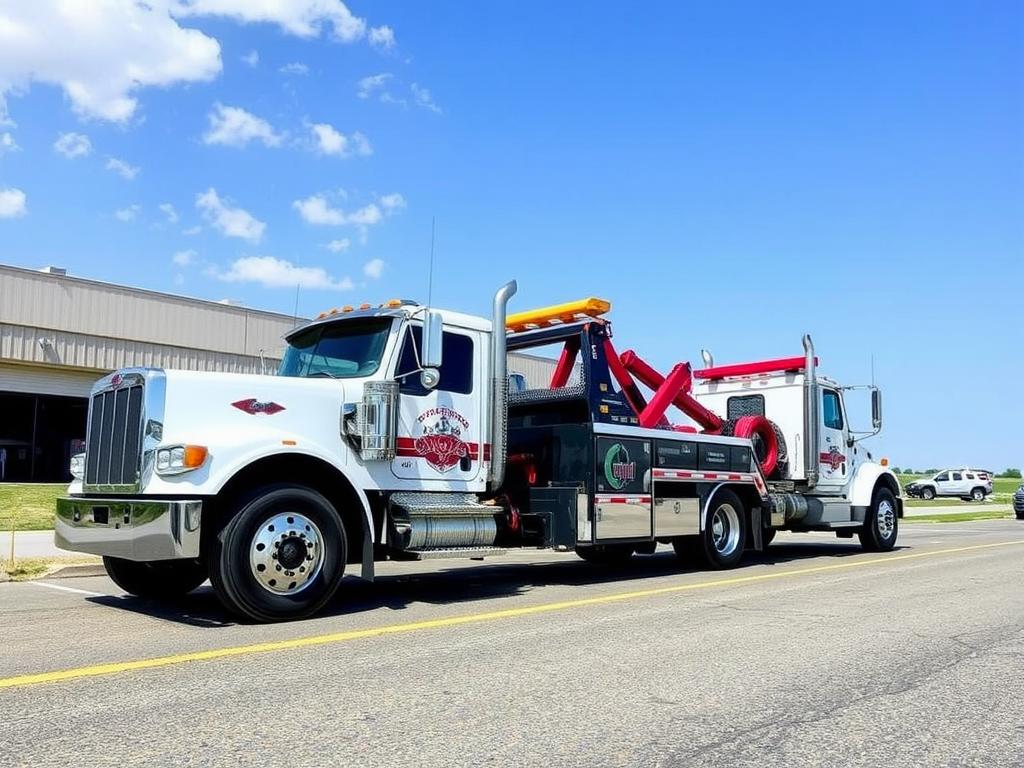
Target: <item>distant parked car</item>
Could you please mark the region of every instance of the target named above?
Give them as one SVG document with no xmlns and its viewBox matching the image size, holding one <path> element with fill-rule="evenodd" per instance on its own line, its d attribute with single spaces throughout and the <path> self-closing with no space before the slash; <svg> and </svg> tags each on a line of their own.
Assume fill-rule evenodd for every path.
<svg viewBox="0 0 1024 768">
<path fill-rule="evenodd" d="M 1018 520 L 1024 520 L 1024 484 L 1022 484 L 1015 493 L 1013 499 L 1013 504 L 1015 515 Z"/>
<path fill-rule="evenodd" d="M 959 470 L 943 470 L 929 478 L 922 478 L 907 484 L 904 489 L 907 495 L 928 500 L 938 497 L 955 497 L 967 500 L 982 501 L 992 493 L 992 476 L 989 471 L 964 468 Z"/>
</svg>

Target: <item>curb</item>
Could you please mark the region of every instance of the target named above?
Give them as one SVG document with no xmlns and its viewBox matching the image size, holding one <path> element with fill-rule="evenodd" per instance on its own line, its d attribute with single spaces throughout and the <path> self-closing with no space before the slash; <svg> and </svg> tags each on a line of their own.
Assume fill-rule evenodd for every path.
<svg viewBox="0 0 1024 768">
<path fill-rule="evenodd" d="M 49 579 L 102 576 L 107 574 L 103 564 L 83 564 L 81 565 L 71 565 L 62 567 L 55 571 L 39 577 Z"/>
</svg>

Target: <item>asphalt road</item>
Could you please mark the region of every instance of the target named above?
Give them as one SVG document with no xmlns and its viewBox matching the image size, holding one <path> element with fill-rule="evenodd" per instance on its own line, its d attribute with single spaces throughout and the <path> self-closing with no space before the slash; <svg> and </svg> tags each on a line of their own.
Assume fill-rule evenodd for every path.
<svg viewBox="0 0 1024 768">
<path fill-rule="evenodd" d="M 843 540 L 817 535 L 781 535 L 765 556 L 752 556 L 737 570 L 716 573 L 684 570 L 669 552 L 638 559 L 627 568 L 608 571 L 553 553 L 519 553 L 485 563 L 386 564 L 376 584 L 346 583 L 327 616 L 275 627 L 238 625 L 222 612 L 206 587 L 171 607 L 125 597 L 103 577 L 0 585 L 0 766 L 101 765 L 413 766 L 934 765 L 1022 765 L 1024 756 L 1024 523 L 1001 521 L 904 525 L 898 552 L 874 556 Z"/>
</svg>

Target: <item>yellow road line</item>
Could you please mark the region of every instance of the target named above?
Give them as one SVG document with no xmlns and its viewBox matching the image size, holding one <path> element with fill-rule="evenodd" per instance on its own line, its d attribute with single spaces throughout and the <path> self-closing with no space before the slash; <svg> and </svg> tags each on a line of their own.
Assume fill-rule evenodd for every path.
<svg viewBox="0 0 1024 768">
<path fill-rule="evenodd" d="M 974 545 L 900 555 L 886 556 L 773 572 L 725 578 L 711 581 L 646 589 L 487 612 L 441 618 L 283 640 L 121 662 L 117 662 L 4 678 L 0 678 L 0 688 L 13 688 L 162 667 L 186 663 L 346 642 L 360 639 L 534 615 L 576 608 L 710 588 L 746 584 L 789 577 L 865 567 L 1022 544 L 1023 540 Z"/>
</svg>

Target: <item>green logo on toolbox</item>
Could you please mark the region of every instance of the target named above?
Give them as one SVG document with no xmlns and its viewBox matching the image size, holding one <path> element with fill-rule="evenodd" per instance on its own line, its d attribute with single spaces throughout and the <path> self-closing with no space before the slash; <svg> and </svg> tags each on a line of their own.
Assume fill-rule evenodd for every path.
<svg viewBox="0 0 1024 768">
<path fill-rule="evenodd" d="M 636 461 L 631 461 L 627 450 L 622 444 L 616 443 L 610 447 L 606 453 L 604 461 L 604 471 L 607 482 L 613 490 L 619 490 L 635 479 L 636 475 Z"/>
</svg>

